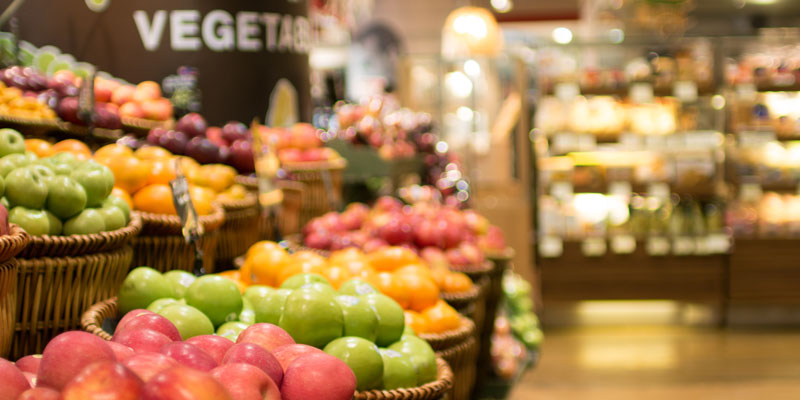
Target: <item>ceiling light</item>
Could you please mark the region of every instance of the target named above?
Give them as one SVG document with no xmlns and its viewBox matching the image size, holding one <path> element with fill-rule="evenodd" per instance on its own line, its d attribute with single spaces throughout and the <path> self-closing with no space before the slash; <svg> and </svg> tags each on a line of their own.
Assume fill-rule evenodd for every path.
<svg viewBox="0 0 800 400">
<path fill-rule="evenodd" d="M 511 0 L 491 0 L 491 4 L 494 9 L 498 12 L 503 13 L 505 13 L 511 10 L 513 6 L 513 4 Z"/>
<path fill-rule="evenodd" d="M 573 34 L 571 30 L 567 28 L 563 27 L 557 27 L 552 32 L 552 37 L 555 42 L 561 44 L 567 44 L 571 42 L 573 38 Z"/>
</svg>

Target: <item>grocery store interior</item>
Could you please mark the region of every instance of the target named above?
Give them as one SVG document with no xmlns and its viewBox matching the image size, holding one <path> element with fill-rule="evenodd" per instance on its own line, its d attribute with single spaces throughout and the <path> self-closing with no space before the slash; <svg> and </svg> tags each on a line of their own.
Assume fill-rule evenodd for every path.
<svg viewBox="0 0 800 400">
<path fill-rule="evenodd" d="M 0 0 L 0 389 L 0 400 L 73 399 L 132 400 L 370 400 L 676 399 L 789 399 L 800 394 L 800 207 L 800 0 L 302 0 L 110 1 Z"/>
</svg>

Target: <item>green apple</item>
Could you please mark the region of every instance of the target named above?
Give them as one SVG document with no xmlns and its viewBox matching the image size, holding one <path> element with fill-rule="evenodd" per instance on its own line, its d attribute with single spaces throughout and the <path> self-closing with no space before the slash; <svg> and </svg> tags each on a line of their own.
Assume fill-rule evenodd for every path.
<svg viewBox="0 0 800 400">
<path fill-rule="evenodd" d="M 344 319 L 342 311 L 334 296 L 311 288 L 301 288 L 293 291 L 287 298 L 278 325 L 291 335 L 297 343 L 304 344 L 319 348 L 323 348 L 326 344 L 342 335 L 344 328 Z"/>
<path fill-rule="evenodd" d="M 402 308 L 391 298 L 382 294 L 368 294 L 360 297 L 371 306 L 378 316 L 379 323 L 377 333 L 376 343 L 383 348 L 395 342 L 401 338 L 405 327 L 405 316 Z"/>
<path fill-rule="evenodd" d="M 383 389 L 390 390 L 404 388 L 416 387 L 418 378 L 416 369 L 409 356 L 403 354 L 393 350 L 385 349 L 378 349 L 383 359 Z"/>
<path fill-rule="evenodd" d="M 2 204 L 7 210 L 11 209 L 10 204 L 7 199 L 6 197 L 2 197 L 1 199 L 0 197 L 0 204 Z"/>
<path fill-rule="evenodd" d="M 313 273 L 301 273 L 290 277 L 291 278 L 286 279 L 280 287 L 286 289 L 296 289 L 300 288 L 309 284 L 316 283 L 324 284 L 330 286 L 330 285 L 326 278 L 319 274 Z"/>
<path fill-rule="evenodd" d="M 240 321 L 249 324 L 255 324 L 256 315 L 252 303 L 246 298 L 242 297 L 242 302 L 243 304 L 242 309 L 237 318 Z"/>
<path fill-rule="evenodd" d="M 3 177 L 0 177 L 0 196 L 1 198 L 4 194 L 5 190 L 5 181 Z"/>
<path fill-rule="evenodd" d="M 61 220 L 56 216 L 49 211 L 45 210 L 44 211 L 47 216 L 49 225 L 49 235 L 61 235 L 63 228 L 63 224 Z"/>
<path fill-rule="evenodd" d="M 143 309 L 147 307 L 156 300 L 163 298 L 176 298 L 174 291 L 170 284 L 159 271 L 148 267 L 139 267 L 132 270 L 124 280 L 118 294 L 118 306 L 121 316 L 134 309 Z"/>
<path fill-rule="evenodd" d="M 354 296 L 346 295 L 338 295 L 336 299 L 342 310 L 344 318 L 344 330 L 343 335 L 363 338 L 373 342 L 376 340 L 379 323 L 377 315 L 370 305 L 364 300 Z"/>
<path fill-rule="evenodd" d="M 230 321 L 232 322 L 227 322 L 222 325 L 217 329 L 216 334 L 223 337 L 227 338 L 235 343 L 238 338 L 239 334 L 248 327 L 251 325 L 240 321 Z"/>
<path fill-rule="evenodd" d="M 396 351 L 409 357 L 417 372 L 417 387 L 436 379 L 437 375 L 436 356 L 433 350 L 427 342 L 415 336 L 405 336 L 399 341 L 388 347 L 388 349 Z"/>
<path fill-rule="evenodd" d="M 340 359 L 348 365 L 356 376 L 357 384 L 357 390 L 365 390 L 380 389 L 383 375 L 383 359 L 376 345 L 371 341 L 358 337 L 342 337 L 331 342 L 324 347 L 324 352 Z"/>
<path fill-rule="evenodd" d="M 166 279 L 171 285 L 175 293 L 178 298 L 183 298 L 186 291 L 196 279 L 196 276 L 186 271 L 180 270 L 172 270 L 163 274 Z"/>
<path fill-rule="evenodd" d="M 209 335 L 214 333 L 214 328 L 212 323 L 208 317 L 201 311 L 189 305 L 178 303 L 173 303 L 160 310 L 158 314 L 166 318 L 174 324 L 178 330 L 183 340 L 186 340 L 192 337 L 203 335 Z"/>
<path fill-rule="evenodd" d="M 74 168 L 78 166 L 81 162 L 71 153 L 65 152 L 61 152 L 63 153 L 58 153 L 47 158 L 42 160 L 48 160 L 51 162 L 58 164 L 65 164 L 70 166 Z"/>
<path fill-rule="evenodd" d="M 408 325 L 405 326 L 402 336 L 404 336 L 403 337 L 408 335 L 413 336 L 417 336 L 416 332 Z"/>
<path fill-rule="evenodd" d="M 17 168 L 29 165 L 30 163 L 29 159 L 25 155 L 21 154 L 12 154 L 0 158 L 0 175 L 5 177 L 12 171 Z"/>
<path fill-rule="evenodd" d="M 46 213 L 42 210 L 29 209 L 29 208 L 18 206 L 11 209 L 8 216 L 9 222 L 19 225 L 22 228 L 29 234 L 34 236 L 50 234 L 50 222 Z"/>
<path fill-rule="evenodd" d="M 130 214 L 131 210 L 127 202 L 121 198 L 113 195 L 110 195 L 103 201 L 102 206 L 107 207 L 111 206 L 119 208 L 123 212 L 125 219 L 126 225 L 130 220 Z"/>
<path fill-rule="evenodd" d="M 242 297 L 235 283 L 229 279 L 216 275 L 206 275 L 196 279 L 189 287 L 184 294 L 187 304 L 197 308 L 207 315 L 214 326 L 219 326 L 226 322 L 235 320 L 243 307 Z"/>
<path fill-rule="evenodd" d="M 28 151 L 27 150 L 24 154 L 27 159 L 28 159 L 30 163 L 35 163 L 39 158 L 35 153 Z"/>
<path fill-rule="evenodd" d="M 44 165 L 48 167 L 57 175 L 70 175 L 80 162 L 73 154 L 64 152 L 66 153 L 59 153 L 50 157 L 38 160 L 36 164 Z"/>
<path fill-rule="evenodd" d="M 117 207 L 110 206 L 108 207 L 104 207 L 96 208 L 97 212 L 102 216 L 104 223 L 105 227 L 105 231 L 112 231 L 120 229 L 126 226 L 126 219 L 124 213 Z"/>
<path fill-rule="evenodd" d="M 66 235 L 70 235 L 91 234 L 105 231 L 105 224 L 103 216 L 95 209 L 87 208 L 65 222 L 63 228 L 63 233 Z"/>
<path fill-rule="evenodd" d="M 269 323 L 277 325 L 283 312 L 286 301 L 292 290 L 288 289 L 274 289 L 259 285 L 254 285 L 246 290 L 244 296 L 252 305 L 255 312 L 255 323 Z"/>
<path fill-rule="evenodd" d="M 317 291 L 322 292 L 329 295 L 334 297 L 338 295 L 337 293 L 330 285 L 317 282 L 312 283 L 308 283 L 302 286 L 304 288 L 310 288 Z"/>
<path fill-rule="evenodd" d="M 157 313 L 161 310 L 167 306 L 172 304 L 179 303 L 179 300 L 174 298 L 162 298 L 154 301 L 148 305 L 146 309 L 152 312 Z"/>
<path fill-rule="evenodd" d="M 86 161 L 79 165 L 69 176 L 75 180 L 84 187 L 87 195 L 87 207 L 93 207 L 100 206 L 105 199 L 109 196 L 113 188 L 114 182 L 114 176 L 110 169 L 102 165 L 92 161 Z"/>
<path fill-rule="evenodd" d="M 67 219 L 76 215 L 82 211 L 86 206 L 87 199 L 85 190 L 79 183 L 67 176 L 54 176 L 48 182 L 48 193 L 46 203 L 46 208 L 60 218 Z"/>
<path fill-rule="evenodd" d="M 46 180 L 34 170 L 29 167 L 20 167 L 10 172 L 5 179 L 5 195 L 11 203 L 16 206 L 22 206 L 34 209 L 43 209 L 48 193 L 48 186 Z"/>
<path fill-rule="evenodd" d="M 380 293 L 377 289 L 365 281 L 359 278 L 355 278 L 349 280 L 345 282 L 339 287 L 338 292 L 344 295 L 359 296 L 368 294 L 373 293 Z"/>
<path fill-rule="evenodd" d="M 12 154 L 25 154 L 25 145 L 23 136 L 16 130 L 8 128 L 0 129 L 0 157 Z"/>
<path fill-rule="evenodd" d="M 38 164 L 30 164 L 26 167 L 31 169 L 47 182 L 49 183 L 50 179 L 56 176 L 52 169 L 44 165 Z"/>
</svg>

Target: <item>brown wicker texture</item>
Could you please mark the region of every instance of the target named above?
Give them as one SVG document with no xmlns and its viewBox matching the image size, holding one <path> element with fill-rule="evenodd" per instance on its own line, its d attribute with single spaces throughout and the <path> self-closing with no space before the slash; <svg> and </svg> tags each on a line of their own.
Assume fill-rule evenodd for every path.
<svg viewBox="0 0 800 400">
<path fill-rule="evenodd" d="M 104 142 L 115 141 L 125 135 L 125 131 L 121 129 L 108 129 L 95 127 L 93 131 L 94 137 L 98 139 L 105 139 Z M 77 136 L 88 137 L 89 134 L 87 126 L 78 125 L 63 121 L 59 121 L 58 125 L 60 130 Z"/>
<path fill-rule="evenodd" d="M 187 243 L 183 236 L 176 235 L 170 236 L 140 236 L 133 239 L 134 256 L 130 267 L 148 266 L 163 273 L 172 270 L 181 270 L 193 272 L 195 264 L 195 251 L 194 244 Z M 203 253 L 203 267 L 206 272 L 215 270 L 217 245 L 219 236 L 217 231 L 206 231 L 205 235 L 200 239 L 200 247 Z"/>
<path fill-rule="evenodd" d="M 11 356 L 15 359 L 28 354 L 41 353 L 46 343 L 59 333 L 80 327 L 80 318 L 83 311 L 92 305 L 115 294 L 118 290 L 128 272 L 133 254 L 132 248 L 126 245 L 114 251 L 74 257 L 45 257 L 29 259 L 19 259 L 18 278 L 17 318 Z"/>
<path fill-rule="evenodd" d="M 496 254 L 487 254 L 490 262 L 495 266 L 489 275 L 489 283 L 485 291 L 483 303 L 485 310 L 480 319 L 475 321 L 478 328 L 479 351 L 477 359 L 478 370 L 477 375 L 478 384 L 488 377 L 490 373 L 491 354 L 490 350 L 491 344 L 491 336 L 494 329 L 494 324 L 498 308 L 503 296 L 502 285 L 502 279 L 505 271 L 510 268 L 514 253 L 513 249 L 510 248 L 503 252 Z"/>
<path fill-rule="evenodd" d="M 248 175 L 237 175 L 235 179 L 235 183 L 239 184 L 245 187 L 249 191 L 254 192 L 258 192 L 258 179 L 256 176 Z"/>
<path fill-rule="evenodd" d="M 13 128 L 26 135 L 34 135 L 39 136 L 47 134 L 48 132 L 59 131 L 58 120 L 54 119 L 35 119 L 6 115 L 0 115 L 0 124 L 5 128 Z"/>
<path fill-rule="evenodd" d="M 233 259 L 245 253 L 253 243 L 257 242 L 259 238 L 257 218 L 259 214 L 259 209 L 257 201 L 257 197 L 253 194 L 248 194 L 245 199 L 220 203 L 225 211 L 225 221 L 219 229 L 219 237 L 217 245 L 216 260 L 217 265 L 228 267 L 232 266 Z"/>
<path fill-rule="evenodd" d="M 17 269 L 18 267 L 16 259 L 12 258 L 0 264 L 0 357 L 4 358 L 8 358 L 11 347 L 16 319 L 17 309 Z"/>
<path fill-rule="evenodd" d="M 137 211 L 133 214 L 138 214 L 142 220 L 142 225 L 141 236 L 163 236 L 182 235 L 182 226 L 178 215 L 159 214 Z M 212 213 L 208 215 L 200 216 L 199 219 L 205 231 L 212 231 L 216 230 L 224 223 L 225 217 L 225 212 L 222 206 L 214 204 Z"/>
<path fill-rule="evenodd" d="M 475 383 L 477 366 L 476 362 L 478 351 L 477 345 L 478 343 L 474 336 L 470 336 L 462 343 L 445 350 L 436 353 L 437 355 L 445 360 L 450 365 L 453 372 L 454 380 L 454 385 L 450 393 L 450 399 L 455 400 L 470 400 Z"/>
<path fill-rule="evenodd" d="M 451 270 L 464 273 L 468 275 L 473 281 L 477 281 L 484 276 L 490 275 L 494 269 L 494 264 L 490 261 L 487 260 L 479 265 L 467 266 L 455 266 L 451 265 L 450 268 Z"/>
<path fill-rule="evenodd" d="M 452 388 L 454 380 L 453 372 L 447 362 L 441 358 L 437 357 L 436 361 L 438 373 L 435 381 L 426 384 L 418 387 L 401 389 L 387 390 L 358 391 L 353 395 L 353 400 L 433 400 L 444 399 L 450 388 Z"/>
<path fill-rule="evenodd" d="M 116 318 L 117 314 L 117 297 L 112 297 L 112 298 L 104 300 L 93 305 L 82 314 L 81 321 L 81 328 L 85 331 L 100 337 L 105 340 L 111 340 L 113 335 L 103 330 L 103 324 L 106 319 Z"/>
<path fill-rule="evenodd" d="M 30 242 L 26 248 L 19 254 L 19 258 L 24 258 L 28 259 L 42 257 L 84 256 L 84 255 L 104 252 L 122 247 L 140 232 L 142 228 L 142 220 L 133 212 L 130 221 L 126 227 L 113 231 L 82 235 L 56 236 L 47 235 L 31 236 Z"/>
<path fill-rule="evenodd" d="M 434 351 L 442 351 L 454 346 L 460 344 L 473 335 L 475 330 L 475 325 L 472 320 L 469 319 L 462 316 L 460 326 L 456 329 L 440 333 L 435 333 L 419 334 L 418 336 L 430 344 Z"/>
<path fill-rule="evenodd" d="M 290 179 L 304 183 L 306 187 L 303 197 L 299 226 L 304 226 L 310 219 L 338 209 L 342 202 L 342 179 L 343 171 L 347 164 L 346 160 L 342 159 L 328 161 L 285 164 L 281 167 L 288 172 Z M 326 173 L 330 178 L 330 194 L 326 187 L 324 179 Z"/>
<path fill-rule="evenodd" d="M 302 207 L 303 195 L 305 188 L 304 183 L 284 180 L 281 180 L 276 183 L 283 193 L 283 199 L 278 217 L 279 232 L 283 235 L 289 235 L 299 232 L 300 228 L 300 211 Z M 262 240 L 275 240 L 275 230 L 267 212 L 260 211 L 258 218 L 258 237 Z M 258 193 L 258 179 L 254 176 L 248 176 L 238 175 L 236 178 L 236 183 L 243 185 L 247 190 L 257 195 Z"/>
<path fill-rule="evenodd" d="M 460 293 L 449 293 L 441 292 L 440 297 L 461 314 L 469 318 L 473 317 L 475 310 L 477 301 L 481 298 L 483 287 L 488 284 L 488 277 L 484 277 L 474 283 L 472 288 L 468 291 Z"/>
<path fill-rule="evenodd" d="M 300 234 L 294 234 L 286 237 L 285 240 L 288 245 L 288 249 L 293 252 L 302 251 L 307 251 L 315 253 L 326 258 L 330 257 L 331 251 L 313 248 L 305 246 L 304 243 L 303 236 Z"/>
<path fill-rule="evenodd" d="M 18 255 L 29 243 L 32 237 L 26 233 L 22 228 L 14 224 L 10 224 L 10 230 L 8 235 L 0 236 L 0 264 Z"/>
<path fill-rule="evenodd" d="M 150 120 L 141 118 L 127 117 L 122 117 L 121 120 L 124 130 L 130 132 L 135 133 L 138 135 L 146 135 L 152 128 L 161 127 L 167 129 L 171 128 L 174 124 L 174 120 L 160 121 Z"/>
</svg>

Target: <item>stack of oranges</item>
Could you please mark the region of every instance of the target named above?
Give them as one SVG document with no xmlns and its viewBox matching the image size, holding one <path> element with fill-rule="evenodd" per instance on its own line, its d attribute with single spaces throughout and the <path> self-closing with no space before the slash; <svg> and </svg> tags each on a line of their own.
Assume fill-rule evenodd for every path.
<svg viewBox="0 0 800 400">
<path fill-rule="evenodd" d="M 396 301 L 404 308 L 408 325 L 418 333 L 438 333 L 459 328 L 460 318 L 458 312 L 440 298 L 440 292 L 456 293 L 469 291 L 474 283 L 464 273 L 452 272 L 443 266 L 429 267 L 411 250 L 399 247 L 389 247 L 367 254 L 355 248 L 350 248 L 334 252 L 327 258 L 310 251 L 298 251 L 291 255 L 282 247 L 275 242 L 263 241 L 255 244 L 250 248 L 240 270 L 228 272 L 223 275 L 238 282 L 241 288 L 256 284 L 277 287 L 290 277 L 302 273 L 314 273 L 324 276 L 335 289 L 352 278 L 360 278 Z"/>
</svg>

